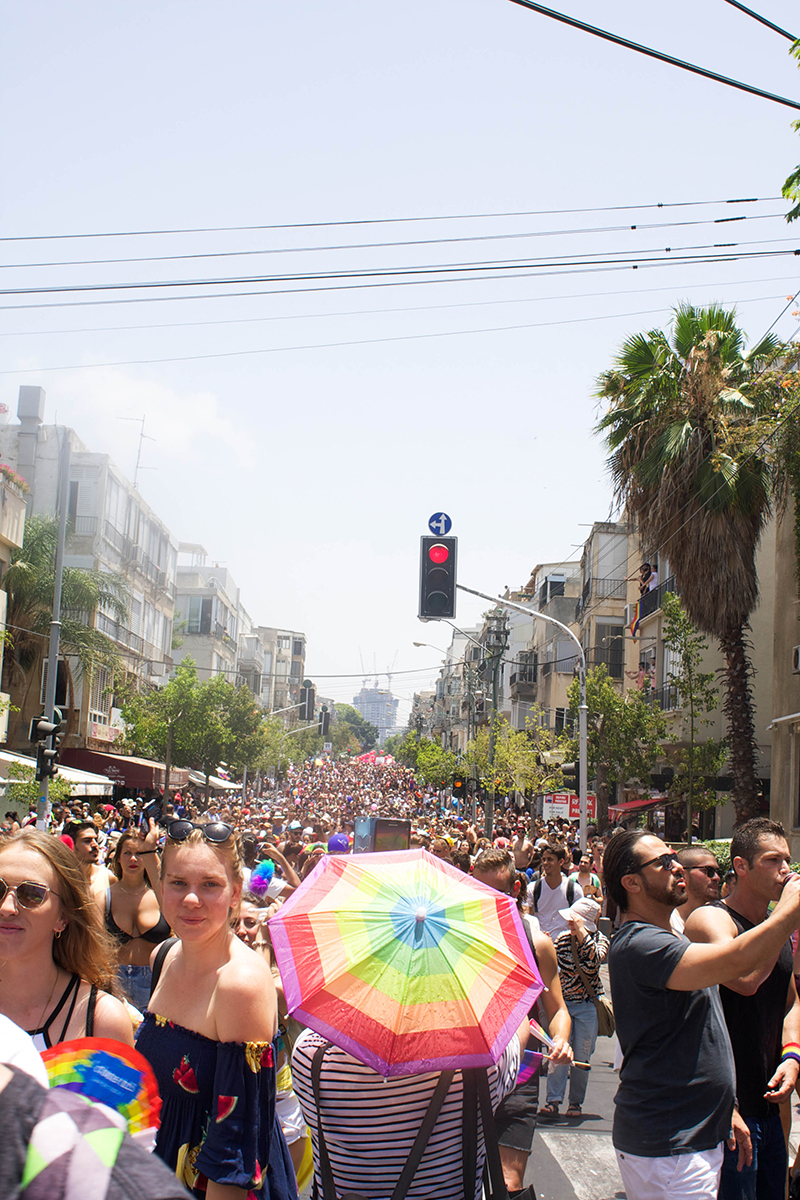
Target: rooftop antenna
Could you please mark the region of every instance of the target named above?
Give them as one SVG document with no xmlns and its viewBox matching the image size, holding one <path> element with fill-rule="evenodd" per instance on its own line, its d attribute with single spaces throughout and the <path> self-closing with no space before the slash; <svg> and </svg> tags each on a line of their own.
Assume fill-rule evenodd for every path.
<svg viewBox="0 0 800 1200">
<path fill-rule="evenodd" d="M 127 417 L 118 417 L 117 420 L 140 422 L 140 431 L 137 456 L 133 482 L 133 488 L 138 491 L 138 477 L 140 469 L 157 469 L 155 468 L 141 468 L 141 462 L 142 446 L 143 440 L 157 441 L 151 436 L 145 434 L 144 430 L 146 417 L 142 416 L 141 418 Z"/>
</svg>

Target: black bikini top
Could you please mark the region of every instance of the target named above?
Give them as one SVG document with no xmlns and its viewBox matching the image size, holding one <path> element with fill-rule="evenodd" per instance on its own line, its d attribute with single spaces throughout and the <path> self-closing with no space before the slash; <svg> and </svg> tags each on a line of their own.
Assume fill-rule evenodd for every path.
<svg viewBox="0 0 800 1200">
<path fill-rule="evenodd" d="M 159 914 L 159 919 L 156 925 L 145 931 L 135 935 L 120 928 L 114 920 L 111 908 L 111 888 L 109 887 L 106 892 L 105 922 L 108 932 L 117 940 L 120 945 L 125 945 L 138 937 L 147 942 L 154 945 L 160 944 L 170 936 L 170 927 L 163 914 Z"/>
</svg>

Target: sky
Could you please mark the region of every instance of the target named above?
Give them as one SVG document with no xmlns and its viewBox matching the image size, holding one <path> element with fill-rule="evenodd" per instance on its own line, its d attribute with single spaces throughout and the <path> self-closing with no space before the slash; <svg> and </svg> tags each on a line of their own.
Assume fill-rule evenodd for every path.
<svg viewBox="0 0 800 1200">
<path fill-rule="evenodd" d="M 489 594 L 526 583 L 535 564 L 576 558 L 593 521 L 608 519 L 614 504 L 596 424 L 595 381 L 628 335 L 665 325 L 678 302 L 733 306 L 752 342 L 771 326 L 781 338 L 795 335 L 800 226 L 786 226 L 780 184 L 800 159 L 795 110 L 630 52 L 505 0 L 407 0 L 403 6 L 311 0 L 302 5 L 166 0 L 128 4 L 29 2 L 6 9 L 0 59 L 3 112 L 0 238 L 0 400 L 15 414 L 20 384 L 45 387 L 48 413 L 133 476 L 138 446 L 135 418 L 146 418 L 139 491 L 181 541 L 199 542 L 231 572 L 254 621 L 306 632 L 308 672 L 322 694 L 348 702 L 365 678 L 391 681 L 405 716 L 413 692 L 432 683 L 451 631 L 417 621 L 419 539 L 432 512 L 447 511 L 459 540 L 459 580 Z M 800 99 L 800 77 L 787 40 L 721 0 L 665 6 L 564 0 L 568 15 L 789 99 Z M 764 0 L 758 11 L 790 33 L 800 33 L 795 4 Z M 487 604 L 462 595 L 456 620 L 463 627 L 476 623 Z"/>
</svg>

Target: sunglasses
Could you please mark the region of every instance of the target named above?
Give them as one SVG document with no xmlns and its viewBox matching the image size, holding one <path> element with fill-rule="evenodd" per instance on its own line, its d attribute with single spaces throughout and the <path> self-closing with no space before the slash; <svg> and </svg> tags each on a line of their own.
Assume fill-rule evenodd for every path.
<svg viewBox="0 0 800 1200">
<path fill-rule="evenodd" d="M 0 905 L 4 900 L 9 892 L 13 893 L 18 904 L 27 909 L 36 909 L 45 903 L 48 893 L 52 893 L 56 898 L 61 899 L 54 891 L 45 885 L 29 881 L 26 881 L 14 886 L 8 884 L 0 878 Z"/>
<path fill-rule="evenodd" d="M 181 819 L 171 822 L 167 827 L 167 834 L 171 841 L 180 843 L 186 840 L 194 830 L 200 830 L 205 841 L 211 844 L 222 844 L 226 842 L 233 836 L 235 831 L 233 826 L 221 821 L 204 824 L 197 824 L 185 819 Z"/>
<path fill-rule="evenodd" d="M 715 866 L 698 866 L 690 868 L 693 870 L 703 871 L 709 879 L 713 879 L 714 877 L 721 878 L 722 874 L 719 868 Z"/>
<path fill-rule="evenodd" d="M 639 873 L 647 867 L 651 865 L 657 864 L 665 870 L 670 870 L 678 860 L 675 852 L 670 852 L 659 855 L 639 865 L 636 869 L 634 873 Z"/>
</svg>

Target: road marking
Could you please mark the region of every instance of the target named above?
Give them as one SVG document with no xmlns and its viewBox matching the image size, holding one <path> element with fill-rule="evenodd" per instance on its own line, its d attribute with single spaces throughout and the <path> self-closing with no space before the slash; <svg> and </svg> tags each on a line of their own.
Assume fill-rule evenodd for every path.
<svg viewBox="0 0 800 1200">
<path fill-rule="evenodd" d="M 582 1132 L 578 1138 L 573 1131 L 567 1132 L 545 1129 L 539 1124 L 537 1132 L 573 1186 L 577 1200 L 613 1200 L 617 1197 L 624 1197 L 624 1191 L 610 1134 L 604 1133 Z"/>
</svg>

